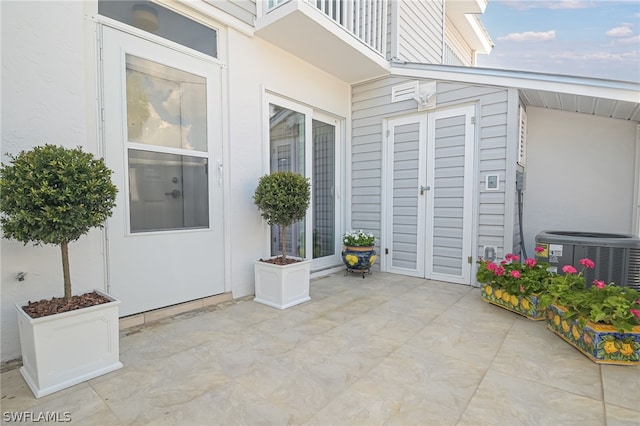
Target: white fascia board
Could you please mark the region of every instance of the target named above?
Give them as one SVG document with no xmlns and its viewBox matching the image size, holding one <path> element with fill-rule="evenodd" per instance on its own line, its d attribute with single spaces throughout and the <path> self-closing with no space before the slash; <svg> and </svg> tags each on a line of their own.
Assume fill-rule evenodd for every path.
<svg viewBox="0 0 640 426">
<path fill-rule="evenodd" d="M 476 43 L 473 43 L 474 50 L 478 53 L 485 54 L 489 55 L 494 46 L 493 42 L 489 36 L 487 30 L 482 24 L 478 17 L 475 15 L 466 14 L 465 17 L 476 39 Z"/>
<path fill-rule="evenodd" d="M 531 89 L 587 96 L 631 102 L 640 103 L 640 83 L 561 75 L 526 72 L 511 70 L 503 70 L 483 68 L 422 64 L 392 64 L 390 74 L 412 78 L 434 79 L 445 81 L 453 81 L 523 89 Z"/>
</svg>

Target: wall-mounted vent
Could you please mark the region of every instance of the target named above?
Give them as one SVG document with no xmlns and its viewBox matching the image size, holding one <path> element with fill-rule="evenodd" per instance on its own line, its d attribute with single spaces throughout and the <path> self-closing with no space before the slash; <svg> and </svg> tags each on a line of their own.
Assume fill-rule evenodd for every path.
<svg viewBox="0 0 640 426">
<path fill-rule="evenodd" d="M 414 99 L 418 104 L 418 109 L 419 111 L 436 108 L 436 81 L 426 82 L 413 81 L 408 83 L 403 84 L 392 87 L 391 99 L 391 103 Z"/>
<path fill-rule="evenodd" d="M 392 87 L 392 91 L 391 100 L 392 103 L 407 100 L 413 99 L 417 96 L 419 84 L 419 82 L 417 81 L 407 83 L 403 84 Z"/>
<path fill-rule="evenodd" d="M 517 161 L 521 166 L 525 166 L 526 162 L 526 148 L 527 126 L 527 117 L 526 112 L 522 106 L 520 106 L 519 117 L 519 133 L 518 154 Z"/>
</svg>

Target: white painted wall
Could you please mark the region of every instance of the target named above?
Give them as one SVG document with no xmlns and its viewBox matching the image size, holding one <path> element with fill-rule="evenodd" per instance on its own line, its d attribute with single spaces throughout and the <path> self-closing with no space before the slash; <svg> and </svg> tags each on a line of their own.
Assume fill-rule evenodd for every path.
<svg viewBox="0 0 640 426">
<path fill-rule="evenodd" d="M 14 153 L 48 142 L 72 147 L 80 145 L 97 154 L 96 94 L 98 88 L 94 34 L 95 24 L 86 17 L 97 10 L 96 2 L 35 2 L 2 1 L 0 5 L 2 23 L 2 159 L 6 161 L 5 153 Z M 259 177 L 266 173 L 267 136 L 263 130 L 266 118 L 263 102 L 265 89 L 348 119 L 350 106 L 350 85 L 257 38 L 229 29 L 222 51 L 229 51 L 223 85 L 228 92 L 225 149 L 230 163 L 225 165 L 229 183 L 225 209 L 227 216 L 228 275 L 235 298 L 254 294 L 253 260 L 269 255 L 269 229 L 264 223 L 252 199 Z M 19 341 L 13 302 L 46 298 L 63 293 L 60 252 L 56 247 L 33 247 L 2 239 L 1 256 L 1 360 L 5 361 L 20 356 Z M 102 231 L 96 230 L 70 246 L 73 293 L 96 288 L 105 289 Z M 27 272 L 26 281 L 18 282 L 15 278 L 17 272 Z"/>
<path fill-rule="evenodd" d="M 85 59 L 86 39 L 84 28 L 84 4 L 80 2 L 34 2 L 0 1 L 2 36 L 2 130 L 1 161 L 8 161 L 6 154 L 16 154 L 21 150 L 48 143 L 74 147 L 80 145 L 87 151 L 96 153 L 95 109 L 87 87 L 92 87 L 93 64 Z M 63 295 L 63 284 L 60 249 L 52 246 L 35 247 L 2 238 L 1 243 L 1 301 L 0 310 L 2 361 L 19 356 L 17 321 L 13 305 L 17 301 L 37 300 Z M 102 232 L 95 230 L 70 245 L 70 263 L 73 291 L 77 293 L 95 288 L 104 289 L 104 275 L 102 257 Z M 17 272 L 27 272 L 26 279 L 20 282 L 15 279 Z"/>
<path fill-rule="evenodd" d="M 633 228 L 634 170 L 635 154 L 636 123 L 582 114 L 529 107 L 527 111 L 528 119 L 527 157 L 524 214 L 523 222 L 527 253 L 533 256 L 535 236 L 543 230 L 557 230 L 626 233 L 631 233 Z"/>
<path fill-rule="evenodd" d="M 252 199 L 259 177 L 268 172 L 268 136 L 263 130 L 267 116 L 263 108 L 263 95 L 266 90 L 345 118 L 349 116 L 350 102 L 350 86 L 338 79 L 257 38 L 251 38 L 230 28 L 228 36 L 229 116 L 230 174 L 230 215 L 232 256 L 231 261 L 231 277 L 233 294 L 235 298 L 253 294 L 254 290 L 253 260 L 269 255 L 269 231 Z"/>
</svg>

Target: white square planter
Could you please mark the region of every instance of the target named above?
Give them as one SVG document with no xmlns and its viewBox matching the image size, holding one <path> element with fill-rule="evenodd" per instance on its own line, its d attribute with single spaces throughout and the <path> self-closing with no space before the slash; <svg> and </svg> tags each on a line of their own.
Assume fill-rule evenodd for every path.
<svg viewBox="0 0 640 426">
<path fill-rule="evenodd" d="M 268 305 L 280 309 L 284 309 L 310 300 L 309 292 L 311 259 L 304 261 L 282 266 L 255 260 L 255 296 L 254 301 Z"/>
<path fill-rule="evenodd" d="M 112 300 L 111 302 L 86 308 L 39 318 L 32 318 L 20 308 L 28 303 L 16 303 L 23 364 L 19 371 L 37 399 L 41 397 L 115 370 L 123 366 L 119 359 L 119 319 L 118 312 L 120 301 L 95 289 L 98 293 Z"/>
</svg>

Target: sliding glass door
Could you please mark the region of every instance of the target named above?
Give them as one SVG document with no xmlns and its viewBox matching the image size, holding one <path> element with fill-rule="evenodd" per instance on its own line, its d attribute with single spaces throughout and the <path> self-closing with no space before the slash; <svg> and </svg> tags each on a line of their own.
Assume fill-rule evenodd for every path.
<svg viewBox="0 0 640 426">
<path fill-rule="evenodd" d="M 307 218 L 287 228 L 287 254 L 314 260 L 313 269 L 339 264 L 339 211 L 338 207 L 339 175 L 339 120 L 286 100 L 273 98 L 269 104 L 269 128 L 270 172 L 283 171 L 293 171 L 309 178 L 312 186 L 312 198 Z M 276 226 L 271 229 L 271 247 L 272 255 L 278 255 L 280 251 L 280 233 Z"/>
</svg>

